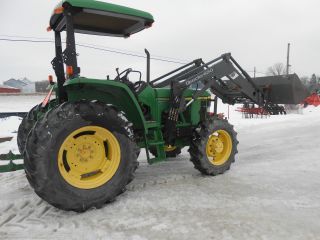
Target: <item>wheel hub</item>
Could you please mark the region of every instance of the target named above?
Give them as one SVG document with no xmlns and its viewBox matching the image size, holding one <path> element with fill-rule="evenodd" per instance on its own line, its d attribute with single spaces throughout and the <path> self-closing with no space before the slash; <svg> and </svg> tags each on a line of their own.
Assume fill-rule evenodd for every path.
<svg viewBox="0 0 320 240">
<path fill-rule="evenodd" d="M 209 136 L 206 147 L 206 153 L 209 160 L 212 164 L 217 165 L 223 165 L 229 158 L 231 154 L 232 148 L 232 139 L 230 135 L 227 131 L 223 130 L 218 130 L 213 133 L 213 134 Z"/>
<path fill-rule="evenodd" d="M 71 185 L 79 188 L 88 189 L 99 187 L 111 179 L 115 173 L 120 163 L 120 146 L 115 136 L 109 130 L 95 126 L 87 126 L 79 129 L 71 133 L 64 141 L 59 151 L 58 164 L 61 175 Z"/>
<path fill-rule="evenodd" d="M 81 162 L 90 162 L 91 165 L 94 161 L 102 158 L 104 153 L 102 148 L 100 146 L 101 144 L 98 138 L 94 136 L 88 136 L 84 135 L 86 136 L 81 136 L 76 139 L 74 143 L 75 147 L 75 151 L 76 159 Z"/>
<path fill-rule="evenodd" d="M 95 152 L 93 149 L 93 148 L 92 144 L 81 144 L 77 149 L 77 155 L 76 155 L 80 160 L 81 161 L 87 162 L 92 159 Z"/>
</svg>

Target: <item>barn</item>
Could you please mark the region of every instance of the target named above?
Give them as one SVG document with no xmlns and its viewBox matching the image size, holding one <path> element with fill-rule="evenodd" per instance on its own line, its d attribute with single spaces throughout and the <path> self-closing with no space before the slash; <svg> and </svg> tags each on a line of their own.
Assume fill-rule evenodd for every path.
<svg viewBox="0 0 320 240">
<path fill-rule="evenodd" d="M 21 93 L 35 93 L 35 83 L 26 78 L 18 79 L 14 79 L 12 78 L 2 83 L 6 86 L 7 86 L 20 89 L 21 91 Z"/>
<path fill-rule="evenodd" d="M 0 94 L 16 93 L 20 93 L 21 91 L 20 89 L 7 86 L 1 85 L 0 86 Z"/>
</svg>

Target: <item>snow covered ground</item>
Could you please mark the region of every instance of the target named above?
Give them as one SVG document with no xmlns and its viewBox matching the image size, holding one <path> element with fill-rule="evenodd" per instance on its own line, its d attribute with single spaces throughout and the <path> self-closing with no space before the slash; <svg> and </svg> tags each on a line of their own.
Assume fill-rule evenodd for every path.
<svg viewBox="0 0 320 240">
<path fill-rule="evenodd" d="M 296 114 L 259 119 L 242 119 L 232 106 L 230 110 L 231 122 L 235 125 L 240 143 L 237 158 L 230 171 L 217 177 L 205 177 L 198 173 L 189 161 L 188 153 L 185 149 L 180 157 L 152 166 L 147 165 L 144 153 L 140 158 L 140 166 L 137 171 L 136 178 L 128 187 L 128 191 L 119 197 L 115 202 L 97 210 L 91 210 L 82 214 L 61 211 L 52 207 L 38 197 L 29 186 L 23 172 L 4 173 L 0 175 L 0 239 L 183 239 L 296 239 L 320 239 L 320 108 L 311 107 L 304 110 L 304 114 Z M 39 102 L 39 98 L 22 97 L 9 103 L 0 96 L 0 111 L 25 111 Z M 14 136 L 19 122 L 19 118 L 9 118 L 0 122 L 0 134 Z M 0 144 L 0 152 L 9 149 L 16 150 L 15 138 L 10 142 Z M 225 105 L 220 110 L 225 111 Z"/>
</svg>

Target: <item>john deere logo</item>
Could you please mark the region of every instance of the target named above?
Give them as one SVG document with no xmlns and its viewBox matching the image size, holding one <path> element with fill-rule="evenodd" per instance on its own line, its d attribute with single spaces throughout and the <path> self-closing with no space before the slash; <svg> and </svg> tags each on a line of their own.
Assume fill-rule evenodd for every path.
<svg viewBox="0 0 320 240">
<path fill-rule="evenodd" d="M 210 69 L 208 70 L 202 74 L 200 75 L 199 75 L 193 79 L 188 80 L 186 81 L 186 85 L 189 85 L 195 82 L 196 82 L 201 79 L 212 73 L 214 70 L 212 69 Z"/>
</svg>

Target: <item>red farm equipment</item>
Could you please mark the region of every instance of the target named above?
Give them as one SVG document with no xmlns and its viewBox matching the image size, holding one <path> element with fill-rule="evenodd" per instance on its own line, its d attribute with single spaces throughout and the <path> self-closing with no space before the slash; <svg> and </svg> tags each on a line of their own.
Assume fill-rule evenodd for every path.
<svg viewBox="0 0 320 240">
<path fill-rule="evenodd" d="M 314 93 L 312 94 L 303 101 L 304 106 L 307 107 L 308 105 L 312 105 L 316 107 L 320 105 L 320 91 L 317 92 L 319 93 Z"/>
</svg>

